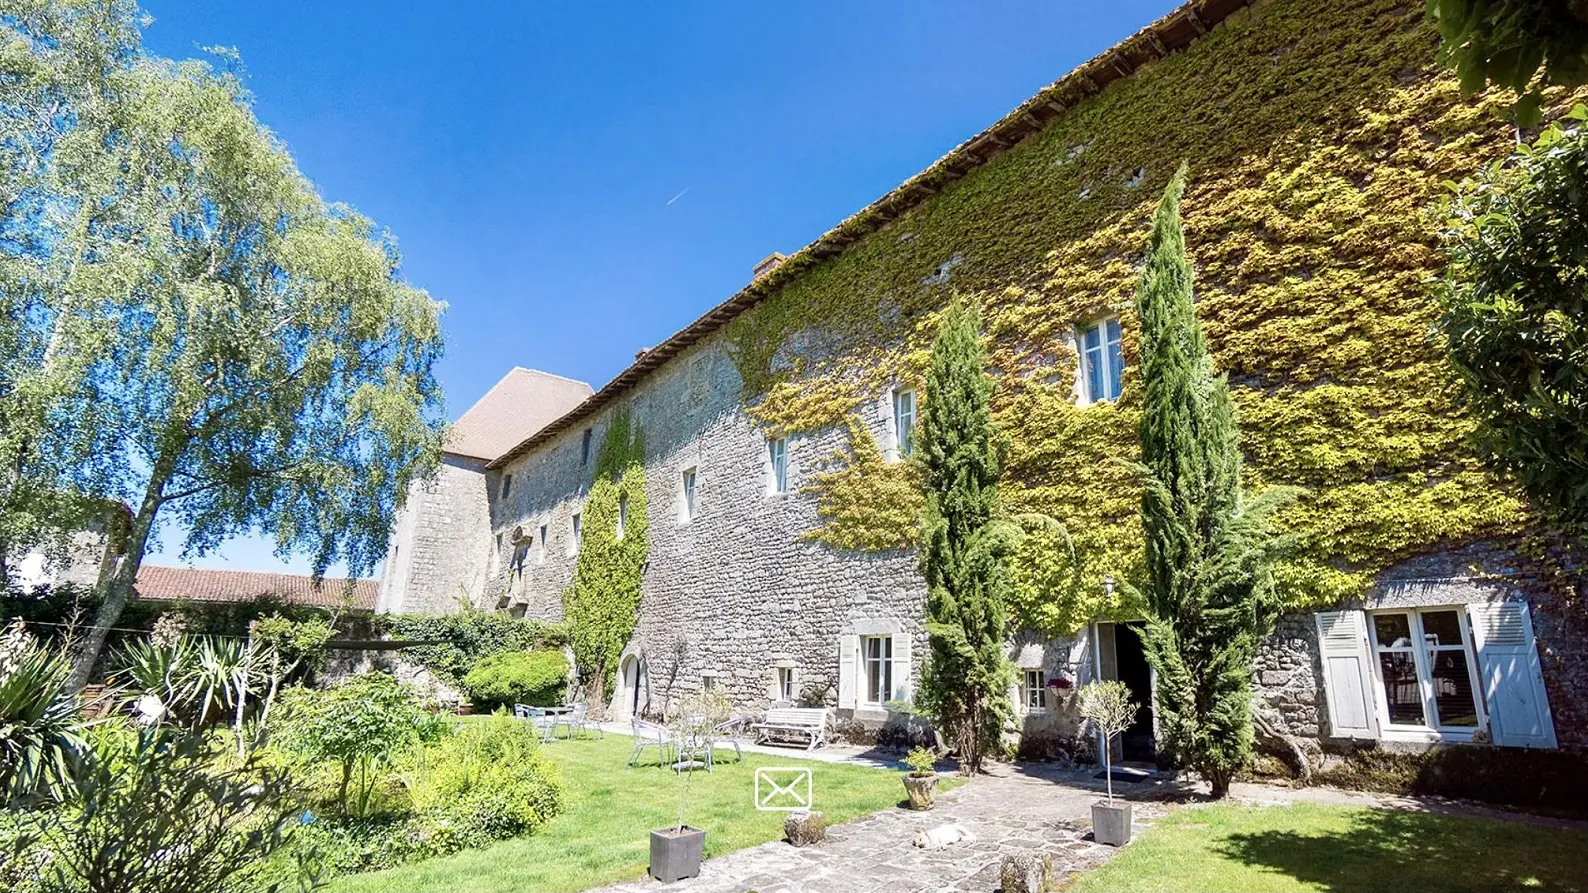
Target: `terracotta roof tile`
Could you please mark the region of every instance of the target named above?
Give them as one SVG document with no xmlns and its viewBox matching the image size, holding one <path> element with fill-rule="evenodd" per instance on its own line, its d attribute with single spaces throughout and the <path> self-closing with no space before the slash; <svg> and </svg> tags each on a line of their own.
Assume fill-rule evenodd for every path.
<svg viewBox="0 0 1588 893">
<path fill-rule="evenodd" d="M 589 384 L 535 370 L 515 367 L 461 416 L 454 425 L 447 440 L 446 450 L 451 453 L 491 460 L 534 434 L 547 424 L 564 415 L 590 397 L 593 391 Z"/>
<path fill-rule="evenodd" d="M 351 594 L 347 588 L 348 580 L 341 578 L 324 578 L 317 587 L 312 578 L 307 575 L 144 565 L 140 569 L 135 588 L 139 597 L 146 600 L 170 601 L 245 602 L 261 599 L 272 599 L 286 604 L 364 610 L 373 610 L 376 602 L 378 585 L 374 579 L 354 579 Z"/>
</svg>

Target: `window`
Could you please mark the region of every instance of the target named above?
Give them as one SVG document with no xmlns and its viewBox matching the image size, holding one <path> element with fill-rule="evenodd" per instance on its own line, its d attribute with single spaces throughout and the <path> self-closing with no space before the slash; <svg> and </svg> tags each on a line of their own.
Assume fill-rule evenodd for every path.
<svg viewBox="0 0 1588 893">
<path fill-rule="evenodd" d="M 539 541 L 540 545 L 538 553 L 538 563 L 544 563 L 548 544 L 547 540 L 548 536 L 548 525 L 542 523 L 539 527 Z"/>
<path fill-rule="evenodd" d="M 1044 671 L 1040 669 L 1024 669 L 1021 696 L 1024 713 L 1041 713 L 1046 711 L 1046 680 Z"/>
<path fill-rule="evenodd" d="M 512 560 L 513 577 L 517 578 L 521 578 L 523 574 L 524 568 L 531 544 L 527 539 L 519 543 L 515 544 Z"/>
<path fill-rule="evenodd" d="M 592 442 L 593 432 L 593 428 L 585 428 L 582 435 L 580 466 L 587 466 L 589 462 Z"/>
<path fill-rule="evenodd" d="M 779 494 L 787 492 L 787 438 L 777 438 L 769 441 L 769 453 L 771 468 L 771 474 L 770 485 L 772 493 Z"/>
<path fill-rule="evenodd" d="M 570 547 L 570 554 L 576 554 L 579 548 L 582 536 L 582 513 L 576 512 L 572 515 L 571 528 L 572 537 Z"/>
<path fill-rule="evenodd" d="M 682 472 L 682 519 L 686 524 L 696 518 L 696 495 L 697 473 L 695 468 L 690 468 Z"/>
<path fill-rule="evenodd" d="M 618 514 L 616 526 L 616 538 L 620 540 L 624 537 L 625 530 L 628 513 L 628 497 L 625 495 L 621 495 L 619 500 L 618 509 Z"/>
<path fill-rule="evenodd" d="M 892 694 L 892 655 L 893 641 L 891 635 L 863 636 L 861 642 L 865 688 L 864 703 L 878 705 L 885 704 Z"/>
<path fill-rule="evenodd" d="M 913 452 L 913 434 L 916 417 L 916 406 L 914 391 L 904 390 L 895 392 L 893 397 L 894 429 L 898 458 L 908 457 Z"/>
<path fill-rule="evenodd" d="M 1463 610 L 1448 607 L 1370 614 L 1370 625 L 1376 672 L 1385 716 L 1390 727 L 1443 730 L 1475 729 L 1480 723 L 1480 707 L 1469 632 Z"/>
<path fill-rule="evenodd" d="M 1120 325 L 1117 319 L 1109 319 L 1083 329 L 1080 337 L 1082 374 L 1084 389 L 1083 400 L 1087 403 L 1116 400 L 1120 396 L 1122 363 Z"/>
<path fill-rule="evenodd" d="M 512 475 L 510 472 L 503 475 L 500 491 L 500 496 L 505 499 L 510 493 L 512 482 Z"/>
<path fill-rule="evenodd" d="M 716 690 L 717 686 L 716 677 L 714 673 L 706 673 L 701 675 L 702 690 L 708 692 Z"/>
<path fill-rule="evenodd" d="M 778 699 L 791 702 L 796 700 L 795 680 L 793 667 L 778 667 L 776 670 Z"/>
</svg>

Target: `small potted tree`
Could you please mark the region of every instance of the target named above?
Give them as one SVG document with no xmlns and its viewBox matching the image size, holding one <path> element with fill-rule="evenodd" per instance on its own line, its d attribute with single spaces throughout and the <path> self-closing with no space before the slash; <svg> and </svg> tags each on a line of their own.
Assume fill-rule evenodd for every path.
<svg viewBox="0 0 1588 893">
<path fill-rule="evenodd" d="M 938 776 L 935 771 L 935 754 L 925 747 L 916 747 L 908 752 L 903 761 L 909 770 L 903 777 L 903 783 L 907 792 L 911 810 L 927 810 L 932 808 L 938 783 Z"/>
<path fill-rule="evenodd" d="M 1132 827 L 1132 805 L 1128 802 L 1115 803 L 1113 796 L 1110 745 L 1114 737 L 1128 728 L 1134 720 L 1138 706 L 1131 698 L 1130 690 L 1122 681 L 1093 681 L 1081 688 L 1078 694 L 1078 713 L 1091 723 L 1102 737 L 1101 748 L 1108 801 L 1093 804 L 1092 809 L 1094 840 L 1113 846 L 1122 846 L 1130 840 Z"/>
<path fill-rule="evenodd" d="M 731 713 L 731 703 L 718 692 L 704 691 L 678 699 L 670 712 L 668 724 L 676 746 L 674 769 L 681 774 L 688 771 L 683 783 L 678 823 L 671 827 L 652 831 L 650 835 L 650 876 L 665 883 L 698 876 L 702 860 L 706 831 L 687 825 L 685 821 L 690 789 L 695 769 L 703 767 L 709 758 L 713 729 Z"/>
</svg>

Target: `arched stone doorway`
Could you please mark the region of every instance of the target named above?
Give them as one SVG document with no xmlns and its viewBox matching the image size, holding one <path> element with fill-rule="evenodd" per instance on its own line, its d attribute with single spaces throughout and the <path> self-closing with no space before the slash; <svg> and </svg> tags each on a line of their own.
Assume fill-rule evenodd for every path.
<svg viewBox="0 0 1588 893">
<path fill-rule="evenodd" d="M 645 662 L 637 655 L 631 654 L 621 660 L 619 673 L 620 685 L 614 712 L 618 719 L 630 719 L 641 715 L 647 704 L 646 687 L 647 683 Z"/>
</svg>

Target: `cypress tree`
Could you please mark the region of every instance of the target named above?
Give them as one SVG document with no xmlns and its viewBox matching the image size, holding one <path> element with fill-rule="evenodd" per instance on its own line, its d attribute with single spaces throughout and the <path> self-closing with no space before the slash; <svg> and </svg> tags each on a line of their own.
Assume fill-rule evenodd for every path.
<svg viewBox="0 0 1588 893">
<path fill-rule="evenodd" d="M 1164 744 L 1172 757 L 1210 781 L 1215 798 L 1226 795 L 1231 778 L 1250 759 L 1253 737 L 1250 705 L 1252 666 L 1258 642 L 1271 626 L 1275 608 L 1271 569 L 1281 545 L 1267 524 L 1275 505 L 1289 494 L 1276 490 L 1247 501 L 1240 485 L 1241 462 L 1234 413 L 1226 378 L 1215 373 L 1194 309 L 1192 277 L 1178 210 L 1186 175 L 1183 165 L 1166 189 L 1156 214 L 1136 299 L 1140 328 L 1142 407 L 1139 428 L 1144 486 L 1142 521 L 1146 547 L 1144 591 L 1148 616 L 1143 639 L 1147 656 L 1157 674 L 1156 696 Z"/>
<path fill-rule="evenodd" d="M 957 752 L 965 774 L 979 772 L 985 755 L 996 745 L 1009 709 L 1007 688 L 1012 675 L 1005 657 L 1008 529 L 993 517 L 1000 463 L 988 406 L 992 385 L 986 372 L 987 356 L 979 338 L 979 317 L 956 302 L 945 310 L 933 346 L 916 448 L 925 497 L 919 544 L 921 570 L 928 586 L 926 612 L 930 654 L 923 668 L 919 701 Z"/>
</svg>

